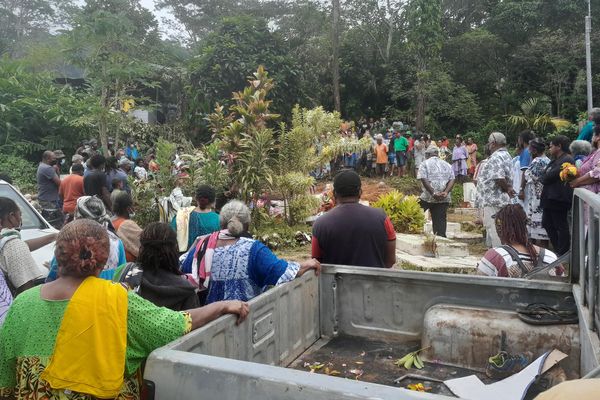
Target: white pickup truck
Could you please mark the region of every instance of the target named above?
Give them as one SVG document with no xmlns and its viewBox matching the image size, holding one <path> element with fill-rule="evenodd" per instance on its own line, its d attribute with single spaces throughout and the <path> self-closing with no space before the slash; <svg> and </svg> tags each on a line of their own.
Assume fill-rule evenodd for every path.
<svg viewBox="0 0 600 400">
<path fill-rule="evenodd" d="M 529 280 L 336 266 L 325 266 L 320 277 L 309 274 L 292 282 L 270 290 L 250 302 L 251 314 L 246 322 L 236 327 L 234 316 L 223 317 L 152 353 L 146 363 L 144 375 L 147 399 L 262 399 L 305 399 L 309 400 L 358 399 L 456 399 L 442 381 L 474 374 L 485 383 L 490 383 L 483 373 L 489 357 L 503 349 L 513 354 L 529 354 L 535 358 L 556 348 L 569 356 L 560 363 L 569 380 L 594 372 L 600 363 L 600 322 L 598 265 L 600 241 L 600 200 L 577 189 L 573 214 L 573 243 L 570 276 L 566 281 Z M 556 306 L 570 299 L 575 301 L 579 316 L 579 324 L 542 326 L 528 325 L 519 319 L 515 310 L 535 302 Z M 408 371 L 394 364 L 398 357 L 424 347 L 425 369 Z M 432 390 L 428 393 L 405 390 L 408 383 L 422 382 Z"/>
</svg>

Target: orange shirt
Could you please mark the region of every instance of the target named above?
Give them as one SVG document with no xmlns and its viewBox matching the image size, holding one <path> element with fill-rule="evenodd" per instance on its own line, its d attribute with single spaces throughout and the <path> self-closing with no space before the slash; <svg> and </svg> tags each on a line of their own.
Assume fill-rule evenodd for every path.
<svg viewBox="0 0 600 400">
<path fill-rule="evenodd" d="M 386 145 L 382 143 L 382 144 L 379 145 L 375 145 L 376 163 L 379 164 L 387 164 L 388 162 L 388 149 Z"/>
<path fill-rule="evenodd" d="M 71 174 L 61 181 L 59 192 L 60 197 L 63 199 L 63 211 L 70 214 L 74 212 L 76 207 L 76 203 L 78 198 L 84 195 L 83 176 L 75 174 Z"/>
</svg>

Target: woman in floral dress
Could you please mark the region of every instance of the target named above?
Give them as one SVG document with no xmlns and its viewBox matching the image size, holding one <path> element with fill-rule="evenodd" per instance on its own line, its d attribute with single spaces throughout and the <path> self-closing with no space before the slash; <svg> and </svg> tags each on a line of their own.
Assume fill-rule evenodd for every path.
<svg viewBox="0 0 600 400">
<path fill-rule="evenodd" d="M 543 246 L 544 242 L 547 246 L 548 236 L 545 230 L 542 226 L 542 209 L 540 206 L 540 200 L 543 187 L 542 181 L 545 170 L 550 161 L 548 157 L 544 154 L 545 144 L 541 139 L 535 139 L 529 142 L 529 149 L 532 159 L 531 164 L 525 172 L 524 202 L 524 206 L 528 219 L 528 228 L 530 239 Z"/>
</svg>

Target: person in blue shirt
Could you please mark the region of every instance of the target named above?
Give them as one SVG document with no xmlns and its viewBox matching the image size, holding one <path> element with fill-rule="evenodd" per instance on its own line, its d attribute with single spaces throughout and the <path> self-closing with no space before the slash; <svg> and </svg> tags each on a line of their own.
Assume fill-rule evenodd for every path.
<svg viewBox="0 0 600 400">
<path fill-rule="evenodd" d="M 520 166 L 521 170 L 527 169 L 531 163 L 532 159 L 529 150 L 529 142 L 535 138 L 534 132 L 530 130 L 525 130 L 520 133 L 518 139 L 518 148 L 522 150 L 519 155 Z"/>
<path fill-rule="evenodd" d="M 139 151 L 136 143 L 132 142 L 128 146 L 125 151 L 126 153 L 126 157 L 134 161 L 138 159 L 139 157 Z"/>
<path fill-rule="evenodd" d="M 593 137 L 594 133 L 595 120 L 600 119 L 600 108 L 593 108 L 589 116 L 589 120 L 585 126 L 581 130 L 576 140 L 585 140 L 591 142 Z"/>
</svg>

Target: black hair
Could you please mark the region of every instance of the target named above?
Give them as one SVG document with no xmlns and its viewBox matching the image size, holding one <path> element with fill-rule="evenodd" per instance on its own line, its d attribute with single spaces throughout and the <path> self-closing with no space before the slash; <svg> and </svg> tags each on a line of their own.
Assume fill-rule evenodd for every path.
<svg viewBox="0 0 600 400">
<path fill-rule="evenodd" d="M 208 185 L 201 185 L 197 187 L 195 194 L 199 209 L 204 209 L 208 208 L 211 204 L 215 202 L 216 194 L 214 188 Z"/>
<path fill-rule="evenodd" d="M 122 180 L 118 178 L 113 178 L 111 182 L 111 186 L 114 190 L 122 181 Z"/>
<path fill-rule="evenodd" d="M 570 142 L 569 138 L 563 135 L 558 135 L 553 138 L 550 142 L 552 144 L 556 146 L 560 147 L 563 152 L 568 153 L 569 151 Z"/>
<path fill-rule="evenodd" d="M 179 268 L 179 253 L 176 233 L 167 223 L 155 222 L 148 225 L 142 232 L 140 238 L 141 245 L 137 261 L 141 265 L 143 270 L 165 270 L 177 275 L 183 275 Z"/>
<path fill-rule="evenodd" d="M 4 220 L 9 214 L 20 210 L 18 206 L 12 199 L 5 197 L 0 197 L 0 220 Z"/>
<path fill-rule="evenodd" d="M 118 169 L 117 161 L 116 157 L 111 156 L 107 158 L 106 159 L 106 171 L 107 173 Z"/>
<path fill-rule="evenodd" d="M 543 139 L 541 138 L 534 138 L 529 142 L 529 146 L 537 153 L 539 154 L 543 154 L 546 147 L 546 145 Z"/>
<path fill-rule="evenodd" d="M 334 178 L 333 187 L 334 185 L 334 192 L 336 196 L 349 198 L 352 197 L 360 197 L 361 183 L 360 176 L 356 172 L 352 170 L 343 170 L 337 174 Z"/>
<path fill-rule="evenodd" d="M 519 133 L 519 136 L 524 144 L 527 144 L 536 137 L 535 133 L 533 131 L 529 130 L 525 130 Z"/>
<path fill-rule="evenodd" d="M 130 195 L 126 193 L 121 193 L 123 194 L 117 195 L 112 205 L 112 212 L 119 216 L 127 215 L 129 207 L 130 207 L 134 204 Z"/>
<path fill-rule="evenodd" d="M 95 154 L 95 155 L 91 157 L 89 162 L 91 167 L 95 169 L 99 169 L 101 167 L 106 164 L 106 158 L 103 156 L 99 154 Z"/>
<path fill-rule="evenodd" d="M 495 222 L 498 232 L 498 234 L 503 244 L 519 244 L 526 247 L 534 265 L 536 264 L 538 254 L 530 240 L 528 235 L 527 224 L 527 216 L 520 204 L 509 204 L 500 209 L 495 216 Z"/>
<path fill-rule="evenodd" d="M 72 164 L 71 169 L 72 172 L 83 172 L 85 169 L 83 165 L 84 164 L 77 163 L 76 164 Z"/>
<path fill-rule="evenodd" d="M 135 165 L 139 165 L 140 162 L 142 162 L 142 167 L 144 163 L 144 160 L 141 158 L 137 158 L 139 159 L 135 160 Z"/>
</svg>

